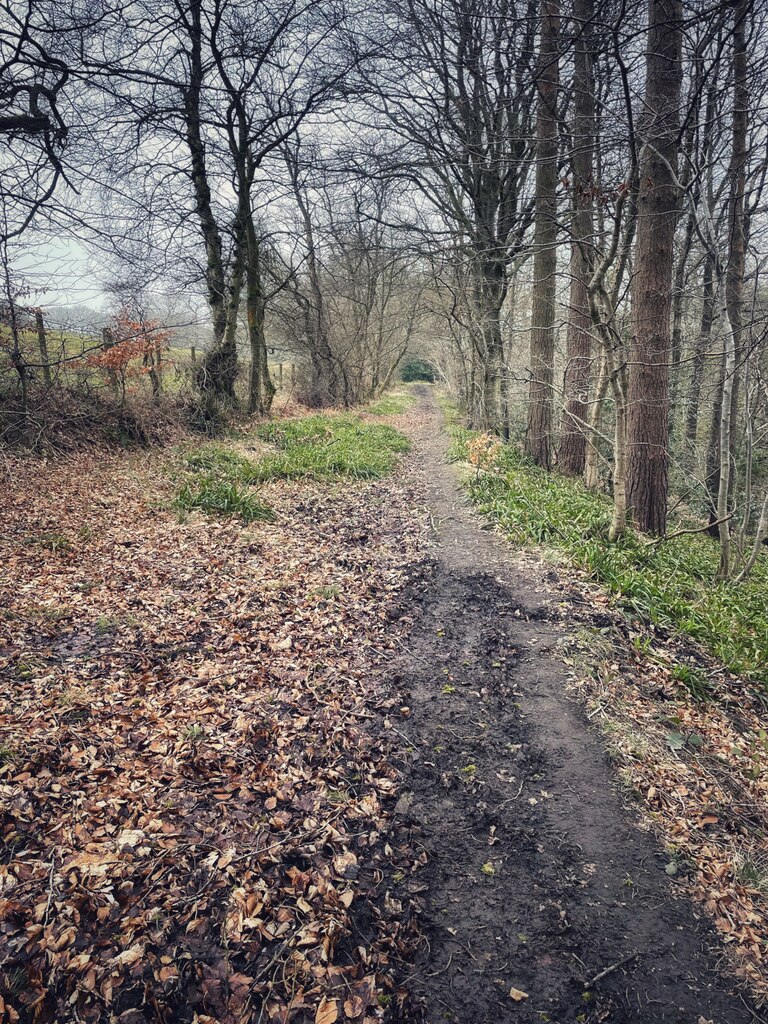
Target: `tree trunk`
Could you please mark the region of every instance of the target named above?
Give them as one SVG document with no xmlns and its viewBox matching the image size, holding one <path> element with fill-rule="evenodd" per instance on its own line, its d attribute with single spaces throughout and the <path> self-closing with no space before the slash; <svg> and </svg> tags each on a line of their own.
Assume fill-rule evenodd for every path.
<svg viewBox="0 0 768 1024">
<path fill-rule="evenodd" d="M 683 342 L 683 316 L 686 293 L 685 284 L 686 271 L 692 243 L 695 224 L 695 219 L 693 214 L 687 218 L 683 241 L 674 271 L 674 279 L 672 295 L 672 319 L 670 357 L 670 380 L 669 389 L 671 410 L 675 410 L 678 393 Z"/>
<path fill-rule="evenodd" d="M 614 368 L 610 378 L 615 401 L 614 461 L 613 472 L 613 511 L 608 540 L 613 543 L 625 534 L 627 523 L 627 434 L 628 412 L 625 384 L 623 377 L 624 368 Z"/>
<path fill-rule="evenodd" d="M 730 574 L 731 556 L 731 528 L 727 520 L 730 488 L 731 463 L 730 439 L 733 432 L 733 396 L 735 389 L 736 367 L 736 353 L 735 334 L 729 321 L 725 331 L 725 340 L 723 386 L 720 414 L 718 490 L 715 511 L 715 521 L 710 525 L 717 528 L 720 545 L 720 563 L 717 576 L 722 580 L 728 579 Z"/>
<path fill-rule="evenodd" d="M 204 78 L 202 46 L 201 0 L 193 0 L 189 9 L 190 79 L 184 94 L 184 106 L 186 141 L 191 161 L 191 178 L 195 200 L 195 207 L 206 250 L 205 279 L 208 303 L 211 310 L 213 333 L 212 345 L 201 361 L 196 377 L 200 389 L 231 400 L 235 399 L 235 382 L 238 370 L 237 350 L 233 338 L 227 333 L 226 282 L 221 234 L 213 211 L 211 192 L 208 178 L 204 143 L 202 135 L 201 92 Z"/>
<path fill-rule="evenodd" d="M 686 458 L 689 465 L 693 465 L 698 427 L 700 396 L 706 356 L 709 349 L 715 310 L 713 281 L 714 259 L 710 252 L 705 259 L 703 275 L 703 300 L 700 327 L 693 353 L 691 372 L 686 400 L 685 426 L 684 433 L 686 448 Z"/>
<path fill-rule="evenodd" d="M 501 315 L 507 288 L 504 265 L 499 261 L 489 257 L 475 272 L 473 295 L 475 337 L 471 339 L 473 350 L 481 357 L 475 359 L 474 382 L 474 399 L 470 408 L 470 424 L 473 428 L 494 433 L 502 433 L 504 428 L 502 395 L 503 359 L 503 345 L 501 325 Z"/>
<path fill-rule="evenodd" d="M 592 323 L 589 304 L 588 285 L 591 275 L 588 249 L 593 243 L 593 166 L 595 139 L 595 109 L 591 41 L 591 25 L 594 14 L 593 0 L 575 0 L 573 16 L 576 39 L 574 46 L 574 93 L 573 152 L 571 163 L 573 212 L 571 220 L 572 234 L 570 261 L 570 288 L 564 387 L 564 411 L 557 465 L 566 475 L 580 476 L 585 468 L 587 438 L 584 425 L 589 410 L 588 401 L 592 343 Z"/>
<path fill-rule="evenodd" d="M 22 351 L 20 341 L 20 331 L 18 322 L 17 311 L 11 277 L 11 272 L 6 252 L 4 252 L 3 267 L 5 294 L 8 312 L 12 346 L 10 355 L 12 364 L 18 375 L 20 387 L 21 407 L 21 418 L 22 426 L 25 426 L 29 415 L 29 376 L 27 364 Z"/>
<path fill-rule="evenodd" d="M 312 408 L 321 408 L 338 404 L 343 400 L 343 381 L 337 369 L 337 361 L 330 345 L 328 333 L 328 318 L 320 274 L 312 215 L 304 188 L 300 180 L 299 143 L 297 139 L 295 150 L 286 145 L 283 155 L 291 180 L 294 196 L 302 219 L 307 256 L 307 271 L 310 296 L 307 300 L 304 312 L 310 362 L 311 378 L 309 392 L 304 398 Z"/>
<path fill-rule="evenodd" d="M 269 414 L 275 390 L 269 375 L 268 357 L 264 327 L 265 301 L 261 273 L 261 257 L 259 241 L 251 212 L 246 216 L 246 310 L 251 361 L 249 378 L 248 401 L 248 413 L 264 416 Z"/>
<path fill-rule="evenodd" d="M 728 495 L 731 490 L 730 460 L 734 456 L 738 407 L 739 379 L 729 380 L 729 373 L 737 374 L 743 347 L 743 292 L 746 249 L 745 206 L 744 198 L 746 179 L 748 116 L 749 95 L 747 86 L 746 21 L 750 0 L 740 0 L 734 12 L 733 51 L 733 74 L 734 90 L 732 124 L 732 145 L 729 169 L 730 186 L 728 212 L 728 254 L 725 275 L 725 303 L 729 334 L 732 340 L 733 352 L 724 354 L 721 371 L 721 380 L 713 402 L 713 418 L 707 461 L 707 484 L 711 499 L 709 534 L 722 540 L 723 528 L 718 523 L 719 496 L 723 491 L 721 473 L 725 467 L 728 474 Z M 728 458 L 720 450 L 724 423 L 727 423 Z M 723 394 L 727 391 L 730 408 L 723 409 Z M 729 358 L 733 368 L 728 370 Z"/>
<path fill-rule="evenodd" d="M 725 302 L 728 325 L 726 339 L 721 417 L 718 495 L 716 510 L 720 548 L 719 578 L 728 579 L 731 569 L 731 532 L 729 522 L 725 521 L 732 489 L 731 465 L 735 453 L 736 427 L 738 412 L 739 371 L 743 350 L 743 301 L 746 247 L 745 203 L 749 93 L 747 83 L 746 23 L 751 0 L 740 0 L 734 11 L 733 52 L 733 77 L 734 85 L 732 127 L 732 146 L 729 170 L 730 186 L 728 213 L 729 247 L 725 278 Z"/>
<path fill-rule="evenodd" d="M 683 320 L 686 296 L 686 274 L 694 237 L 696 222 L 695 208 L 689 212 L 675 266 L 672 299 L 672 317 L 669 388 L 671 417 L 670 429 L 673 433 L 675 429 L 674 411 L 677 407 L 683 344 Z M 686 115 L 688 123 L 684 133 L 682 149 L 682 167 L 680 173 L 680 185 L 682 192 L 687 189 L 691 181 L 692 168 L 695 162 L 697 129 L 700 122 L 703 62 L 697 49 L 689 90 Z M 711 112 L 707 106 L 707 115 Z M 705 151 L 707 146 L 706 140 L 704 145 Z"/>
<path fill-rule="evenodd" d="M 599 464 L 600 460 L 599 435 L 601 430 L 603 409 L 610 383 L 604 357 L 600 363 L 594 397 L 589 412 L 588 420 L 589 426 L 585 456 L 584 477 L 584 483 L 587 489 L 597 491 L 600 485 Z"/>
<path fill-rule="evenodd" d="M 542 0 L 542 21 L 539 59 L 537 112 L 534 251 L 529 400 L 526 452 L 537 464 L 547 469 L 551 469 L 551 444 L 553 400 L 556 293 L 556 244 L 557 238 L 556 201 L 558 141 L 558 127 L 556 107 L 559 72 L 558 58 L 559 0 Z"/>
<path fill-rule="evenodd" d="M 102 329 L 102 347 L 103 351 L 107 351 L 115 346 L 115 341 L 113 333 L 110 328 L 106 327 Z M 109 386 L 116 398 L 119 392 L 119 385 L 116 371 L 112 368 L 107 368 L 107 377 Z"/>
<path fill-rule="evenodd" d="M 733 335 L 734 378 L 731 399 L 729 450 L 732 457 L 735 453 L 740 383 L 740 368 L 744 353 L 744 289 L 747 237 L 745 204 L 746 176 L 748 157 L 748 125 L 749 95 L 747 77 L 746 25 L 750 0 L 742 0 L 735 9 L 734 20 L 733 47 L 734 101 L 732 131 L 732 151 L 729 171 L 730 183 L 729 214 L 729 251 L 726 272 L 726 299 L 727 315 Z"/>
<path fill-rule="evenodd" d="M 675 181 L 677 161 L 677 141 L 682 70 L 681 55 L 682 28 L 680 0 L 650 0 L 646 72 L 644 142 L 641 154 L 635 267 L 632 308 L 633 330 L 628 371 L 627 478 L 627 501 L 636 524 L 642 531 L 663 535 L 666 529 L 668 483 L 670 312 L 677 199 Z"/>
</svg>

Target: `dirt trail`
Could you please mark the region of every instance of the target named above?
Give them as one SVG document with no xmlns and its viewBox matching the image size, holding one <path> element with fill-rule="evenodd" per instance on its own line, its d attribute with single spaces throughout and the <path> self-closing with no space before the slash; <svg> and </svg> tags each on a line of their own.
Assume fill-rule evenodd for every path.
<svg viewBox="0 0 768 1024">
<path fill-rule="evenodd" d="M 418 880 L 427 884 L 421 917 L 425 946 L 407 986 L 423 1001 L 425 1020 L 483 1024 L 494 1022 L 657 1022 L 735 1024 L 755 1019 L 731 981 L 719 974 L 712 935 L 664 872 L 667 859 L 650 836 L 637 828 L 614 786 L 602 743 L 564 691 L 566 671 L 554 648 L 568 630 L 550 572 L 544 580 L 516 564 L 509 549 L 473 515 L 458 487 L 455 469 L 444 462 L 448 442 L 430 388 L 422 388 L 419 402 L 425 415 L 414 437 L 414 462 L 423 473 L 438 537 L 436 569 L 416 599 L 420 606 L 407 657 L 399 668 L 412 710 L 404 730 L 414 747 L 405 769 L 410 796 L 399 801 L 400 821 L 414 845 L 425 848 L 430 862 Z M 513 986 L 528 998 L 509 996 Z"/>
</svg>

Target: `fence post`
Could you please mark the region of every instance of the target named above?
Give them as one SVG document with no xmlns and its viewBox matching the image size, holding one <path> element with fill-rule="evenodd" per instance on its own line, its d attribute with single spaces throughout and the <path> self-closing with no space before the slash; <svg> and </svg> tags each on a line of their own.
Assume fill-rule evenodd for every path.
<svg viewBox="0 0 768 1024">
<path fill-rule="evenodd" d="M 283 364 L 282 362 L 278 364 L 278 386 L 281 390 L 283 386 Z"/>
<path fill-rule="evenodd" d="M 295 364 L 291 363 L 291 373 L 290 375 L 291 385 L 292 389 L 295 385 Z"/>
<path fill-rule="evenodd" d="M 42 366 L 43 379 L 47 387 L 51 387 L 52 382 L 46 333 L 42 310 L 38 308 L 35 312 L 35 321 Z"/>
<path fill-rule="evenodd" d="M 197 360 L 196 359 L 196 348 L 193 344 L 192 346 L 190 346 L 191 357 L 191 361 L 193 365 L 195 365 Z"/>
</svg>

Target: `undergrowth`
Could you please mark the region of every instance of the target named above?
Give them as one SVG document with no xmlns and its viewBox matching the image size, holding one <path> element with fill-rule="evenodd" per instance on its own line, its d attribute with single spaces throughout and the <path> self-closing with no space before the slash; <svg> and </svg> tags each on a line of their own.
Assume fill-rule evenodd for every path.
<svg viewBox="0 0 768 1024">
<path fill-rule="evenodd" d="M 626 611 L 664 629 L 688 636 L 708 649 L 731 670 L 768 685 L 768 558 L 762 556 L 748 579 L 740 585 L 715 581 L 719 560 L 718 546 L 703 534 L 681 536 L 656 544 L 630 531 L 616 544 L 606 542 L 612 507 L 608 497 L 587 491 L 580 482 L 545 472 L 528 461 L 514 446 L 504 445 L 498 454 L 495 473 L 475 473 L 466 486 L 480 511 L 491 518 L 514 542 L 549 545 L 563 552 L 611 592 Z M 466 460 L 468 444 L 476 434 L 453 426 L 450 458 Z"/>
<path fill-rule="evenodd" d="M 391 471 L 399 454 L 408 450 L 409 442 L 401 433 L 386 425 L 365 423 L 354 415 L 327 416 L 318 415 L 305 418 L 272 422 L 259 428 L 257 432 L 260 438 L 273 444 L 279 451 L 269 454 L 254 464 L 255 479 L 262 481 L 280 479 L 312 478 L 317 479 L 341 478 L 373 479 L 382 477 Z"/>
<path fill-rule="evenodd" d="M 366 423 L 353 415 L 335 416 L 318 415 L 304 418 L 272 422 L 259 427 L 256 432 L 260 440 L 268 442 L 273 449 L 260 456 L 251 458 L 222 443 L 210 443 L 182 454 L 183 469 L 174 502 L 179 511 L 202 511 L 213 514 L 238 516 L 246 522 L 275 520 L 273 510 L 260 499 L 254 488 L 269 481 L 306 478 L 325 480 L 337 478 L 372 479 L 382 477 L 391 471 L 398 456 L 409 448 L 407 438 L 389 426 Z"/>
</svg>

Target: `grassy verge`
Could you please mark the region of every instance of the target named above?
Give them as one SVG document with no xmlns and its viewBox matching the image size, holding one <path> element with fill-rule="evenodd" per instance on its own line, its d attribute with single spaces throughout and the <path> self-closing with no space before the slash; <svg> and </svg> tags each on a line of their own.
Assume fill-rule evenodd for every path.
<svg viewBox="0 0 768 1024">
<path fill-rule="evenodd" d="M 401 433 L 386 425 L 365 423 L 354 415 L 328 416 L 318 415 L 294 420 L 276 421 L 259 428 L 258 436 L 276 447 L 274 454 L 269 454 L 254 465 L 255 479 L 259 481 L 302 478 L 323 479 L 341 478 L 372 479 L 382 477 L 391 471 L 399 455 L 408 450 L 409 442 Z"/>
<path fill-rule="evenodd" d="M 340 478 L 366 480 L 380 478 L 391 471 L 399 455 L 408 449 L 409 443 L 403 435 L 389 426 L 365 423 L 356 416 L 329 416 L 319 415 L 269 423 L 257 429 L 256 435 L 266 449 L 262 456 L 251 458 L 223 443 L 209 443 L 183 455 L 183 468 L 174 502 L 179 511 L 200 510 L 211 514 L 235 515 L 247 522 L 259 520 L 273 521 L 273 510 L 259 498 L 257 486 L 271 481 L 297 479 L 331 480 Z"/>
<path fill-rule="evenodd" d="M 517 544 L 532 542 L 562 551 L 614 595 L 625 610 L 651 623 L 694 639 L 735 672 L 768 686 L 768 558 L 762 557 L 750 578 L 739 586 L 714 582 L 719 560 L 717 545 L 705 535 L 682 536 L 653 546 L 632 531 L 612 546 L 606 540 L 611 511 L 609 499 L 586 490 L 581 484 L 543 471 L 531 464 L 512 446 L 505 446 L 496 454 L 494 472 L 475 474 L 467 485 L 474 503 Z M 467 446 L 475 435 L 453 426 L 451 455 L 454 460 L 467 459 Z"/>
<path fill-rule="evenodd" d="M 369 404 L 364 411 L 375 416 L 382 416 L 399 415 L 407 411 L 415 404 L 415 396 L 406 390 L 394 390 L 384 394 L 376 401 Z"/>
</svg>

